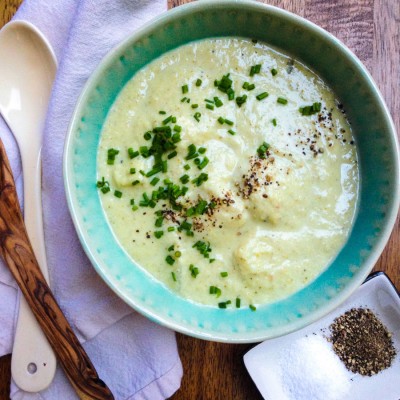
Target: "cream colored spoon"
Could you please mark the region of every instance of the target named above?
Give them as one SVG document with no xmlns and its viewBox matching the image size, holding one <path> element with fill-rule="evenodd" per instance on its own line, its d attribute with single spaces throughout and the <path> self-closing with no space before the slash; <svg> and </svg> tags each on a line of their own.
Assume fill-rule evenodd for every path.
<svg viewBox="0 0 400 400">
<path fill-rule="evenodd" d="M 55 55 L 44 36 L 32 25 L 24 21 L 14 21 L 7 24 L 0 32 L 0 112 L 17 140 L 22 160 L 24 188 L 24 218 L 27 231 L 38 262 L 47 281 L 49 280 L 46 259 L 43 230 L 41 195 L 41 149 L 44 124 L 51 90 L 57 67 Z M 25 391 L 37 392 L 46 388 L 53 379 L 56 367 L 56 359 L 53 351 L 23 296 L 21 296 L 19 312 L 15 335 L 11 366 L 12 376 L 17 385 Z"/>
</svg>

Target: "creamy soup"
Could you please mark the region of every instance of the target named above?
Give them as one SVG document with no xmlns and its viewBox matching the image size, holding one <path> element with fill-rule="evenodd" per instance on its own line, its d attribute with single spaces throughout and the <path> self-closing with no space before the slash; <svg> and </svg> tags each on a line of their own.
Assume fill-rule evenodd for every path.
<svg viewBox="0 0 400 400">
<path fill-rule="evenodd" d="M 237 38 L 220 38 L 194 42 L 162 55 L 137 73 L 126 85 L 116 100 L 104 125 L 98 152 L 98 188 L 106 216 L 121 245 L 136 263 L 181 296 L 196 302 L 226 308 L 249 307 L 254 311 L 258 304 L 273 302 L 294 293 L 316 278 L 332 261 L 347 239 L 355 212 L 358 187 L 357 156 L 351 129 L 343 110 L 332 91 L 321 78 L 303 64 L 260 42 Z"/>
</svg>

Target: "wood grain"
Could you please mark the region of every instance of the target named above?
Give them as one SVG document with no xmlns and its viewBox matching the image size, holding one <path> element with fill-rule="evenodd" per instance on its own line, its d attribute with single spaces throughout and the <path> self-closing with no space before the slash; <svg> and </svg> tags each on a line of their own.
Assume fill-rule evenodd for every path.
<svg viewBox="0 0 400 400">
<path fill-rule="evenodd" d="M 307 18 L 323 27 L 343 41 L 366 64 L 381 90 L 391 112 L 398 131 L 400 126 L 400 92 L 400 0 L 271 0 L 264 3 L 280 7 Z M 252 346 L 246 345 L 229 345 L 202 341 L 178 334 L 177 339 L 184 370 L 184 375 L 181 388 L 170 400 L 258 400 L 262 399 L 247 373 L 242 361 L 242 356 Z M 398 220 L 387 245 L 375 268 L 386 272 L 399 290 L 400 288 L 400 224 Z M 9 355 L 5 358 L 0 359 L 0 400 L 8 400 L 2 394 L 7 392 L 9 385 Z M 22 0 L 0 0 L 0 27 L 9 20 L 10 14 Z M 189 2 L 192 0 L 168 0 L 168 6 L 172 7 Z"/>
<path fill-rule="evenodd" d="M 23 0 L 0 0 L 0 28 L 12 18 L 12 17 L 16 12 L 19 7 L 22 3 Z"/>
<path fill-rule="evenodd" d="M 8 400 L 10 396 L 10 392 L 11 370 L 11 353 L 0 358 L 0 400 Z"/>
<path fill-rule="evenodd" d="M 12 172 L 2 141 L 0 139 L 0 254 L 7 265 L 56 354 L 66 374 L 80 399 L 87 400 L 113 400 L 113 395 L 104 382 L 100 380 L 94 367 L 57 303 L 41 271 L 36 259 L 28 237 L 19 204 Z"/>
</svg>

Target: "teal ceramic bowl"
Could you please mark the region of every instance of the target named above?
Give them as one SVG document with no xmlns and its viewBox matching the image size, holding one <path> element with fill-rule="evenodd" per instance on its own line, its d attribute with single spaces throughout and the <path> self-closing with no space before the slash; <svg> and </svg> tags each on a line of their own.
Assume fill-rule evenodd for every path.
<svg viewBox="0 0 400 400">
<path fill-rule="evenodd" d="M 285 334 L 305 326 L 327 314 L 341 303 L 363 282 L 384 248 L 394 223 L 399 204 L 399 156 L 397 139 L 393 123 L 379 91 L 361 62 L 337 39 L 319 27 L 297 16 L 277 8 L 247 1 L 208 1 L 204 0 L 186 5 L 168 12 L 146 25 L 108 54 L 87 82 L 75 110 L 66 142 L 64 164 L 65 185 L 70 211 L 83 246 L 98 273 L 115 292 L 132 307 L 152 320 L 186 334 L 205 339 L 230 342 L 255 342 Z M 358 148 L 361 179 L 358 209 L 350 237 L 332 264 L 311 284 L 286 299 L 258 307 L 256 313 L 247 308 L 223 310 L 193 303 L 178 296 L 153 278 L 133 261 L 119 245 L 105 217 L 96 186 L 96 155 L 102 126 L 114 101 L 128 80 L 141 68 L 164 53 L 179 46 L 199 39 L 220 36 L 239 36 L 260 39 L 302 61 L 316 71 L 334 90 L 344 105 L 355 133 Z"/>
</svg>

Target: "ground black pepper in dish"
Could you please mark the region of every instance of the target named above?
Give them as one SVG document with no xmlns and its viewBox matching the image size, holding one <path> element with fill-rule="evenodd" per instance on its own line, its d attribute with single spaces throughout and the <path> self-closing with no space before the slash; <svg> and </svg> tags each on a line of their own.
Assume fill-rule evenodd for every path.
<svg viewBox="0 0 400 400">
<path fill-rule="evenodd" d="M 371 376 L 391 366 L 396 354 L 392 339 L 392 335 L 382 323 L 370 309 L 358 308 L 352 308 L 336 319 L 330 326 L 331 335 L 329 339 L 332 343 L 333 349 L 345 365 L 348 370 L 362 375 Z"/>
</svg>

